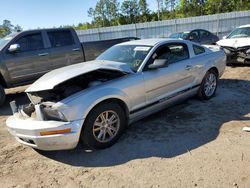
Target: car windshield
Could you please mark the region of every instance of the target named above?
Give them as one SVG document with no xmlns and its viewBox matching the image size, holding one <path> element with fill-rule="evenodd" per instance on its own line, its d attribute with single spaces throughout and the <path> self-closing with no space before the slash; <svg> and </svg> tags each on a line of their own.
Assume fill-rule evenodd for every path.
<svg viewBox="0 0 250 188">
<path fill-rule="evenodd" d="M 250 37 L 250 27 L 245 27 L 243 28 L 238 28 L 231 32 L 227 38 L 241 38 Z"/>
<path fill-rule="evenodd" d="M 97 60 L 105 60 L 119 62 L 128 64 L 132 70 L 136 72 L 142 63 L 149 52 L 151 48 L 151 46 L 141 45 L 117 45 L 110 48 L 104 52 L 98 57 L 97 56 Z"/>
<path fill-rule="evenodd" d="M 177 38 L 186 39 L 189 33 L 190 32 L 180 32 L 178 33 L 174 33 L 169 36 L 169 38 L 174 38 L 179 39 Z"/>
<path fill-rule="evenodd" d="M 8 35 L 5 37 L 1 39 L 0 40 L 0 50 L 1 50 L 5 47 L 6 43 L 7 45 L 9 41 L 12 40 L 15 35 L 16 34 L 12 34 Z"/>
</svg>

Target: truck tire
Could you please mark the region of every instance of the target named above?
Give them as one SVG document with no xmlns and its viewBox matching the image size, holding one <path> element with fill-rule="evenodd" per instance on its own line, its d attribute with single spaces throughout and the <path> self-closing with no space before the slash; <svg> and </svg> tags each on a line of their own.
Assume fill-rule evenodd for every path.
<svg viewBox="0 0 250 188">
<path fill-rule="evenodd" d="M 117 103 L 111 102 L 109 103 L 102 103 L 96 107 L 91 111 L 87 117 L 83 126 L 80 138 L 83 143 L 89 147 L 93 149 L 103 149 L 112 146 L 120 137 L 123 132 L 125 127 L 126 127 L 126 118 L 124 114 L 125 114 L 122 108 Z"/>
<path fill-rule="evenodd" d="M 198 97 L 202 100 L 207 100 L 211 98 L 215 95 L 217 89 L 218 75 L 215 70 L 210 69 L 205 75 L 203 79 L 200 87 L 198 93 Z"/>
<path fill-rule="evenodd" d="M 2 106 L 4 104 L 5 100 L 5 92 L 3 87 L 2 86 L 1 84 L 0 87 L 0 106 Z"/>
</svg>

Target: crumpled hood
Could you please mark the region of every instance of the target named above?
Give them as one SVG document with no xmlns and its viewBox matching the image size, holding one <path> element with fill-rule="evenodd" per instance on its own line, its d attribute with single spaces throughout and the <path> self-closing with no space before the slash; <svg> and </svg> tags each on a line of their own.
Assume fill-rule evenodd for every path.
<svg viewBox="0 0 250 188">
<path fill-rule="evenodd" d="M 246 46 L 250 46 L 250 38 L 235 38 L 231 39 L 224 39 L 217 42 L 218 45 L 221 46 L 230 47 L 237 48 Z"/>
<path fill-rule="evenodd" d="M 128 73 L 134 73 L 126 63 L 122 63 L 110 61 L 96 60 L 93 61 L 85 62 L 72 65 L 60 68 L 52 71 L 46 74 L 33 83 L 32 85 L 25 90 L 25 92 L 33 92 L 47 90 L 53 89 L 56 86 L 68 80 L 77 76 L 82 75 L 86 73 L 100 69 L 115 70 Z"/>
</svg>

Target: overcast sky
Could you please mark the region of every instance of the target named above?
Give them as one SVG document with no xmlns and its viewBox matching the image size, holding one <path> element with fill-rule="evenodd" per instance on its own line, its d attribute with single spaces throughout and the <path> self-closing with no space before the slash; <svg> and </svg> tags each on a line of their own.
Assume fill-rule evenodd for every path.
<svg viewBox="0 0 250 188">
<path fill-rule="evenodd" d="M 88 17 L 87 11 L 90 7 L 94 7 L 97 1 L 98 0 L 0 0 L 0 25 L 4 19 L 10 20 L 13 25 L 19 24 L 23 29 L 34 29 L 39 27 L 42 28 L 58 27 L 61 25 L 68 25 L 77 24 L 80 22 L 84 22 L 91 21 L 91 18 Z M 152 10 L 156 10 L 157 5 L 156 4 L 156 0 L 148 0 L 149 8 Z M 122 0 L 119 1 L 122 2 Z"/>
</svg>

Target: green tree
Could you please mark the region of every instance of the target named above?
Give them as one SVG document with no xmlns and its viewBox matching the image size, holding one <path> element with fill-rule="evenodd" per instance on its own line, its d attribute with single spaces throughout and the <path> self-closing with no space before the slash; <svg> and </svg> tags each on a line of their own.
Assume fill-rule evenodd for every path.
<svg viewBox="0 0 250 188">
<path fill-rule="evenodd" d="M 96 4 L 95 8 L 91 8 L 88 10 L 88 14 L 90 18 L 91 16 L 93 20 L 92 24 L 97 26 L 98 27 L 102 26 L 103 27 L 105 26 L 118 25 L 118 21 L 117 16 L 118 18 L 119 2 L 118 4 L 117 0 L 99 0 Z"/>
<path fill-rule="evenodd" d="M 139 6 L 136 0 L 127 0 L 123 1 L 123 2 L 121 6 L 121 12 L 126 19 L 127 17 L 127 24 L 136 23 L 137 23 L 137 22 L 139 15 Z"/>
<path fill-rule="evenodd" d="M 15 26 L 11 24 L 11 21 L 7 20 L 3 20 L 2 26 L 1 24 L 0 27 L 0 38 L 1 38 L 11 33 L 12 32 L 22 31 L 22 30 L 21 26 L 17 25 Z"/>
<path fill-rule="evenodd" d="M 140 18 L 140 22 L 145 22 L 150 21 L 150 11 L 148 7 L 148 5 L 146 1 L 147 0 L 139 0 L 139 4 L 138 7 L 139 5 Z"/>
</svg>

